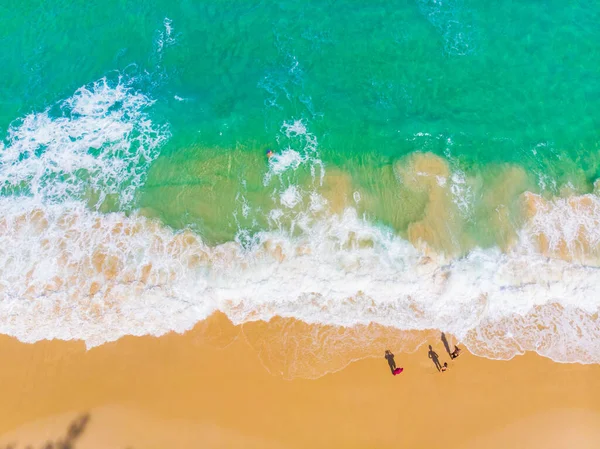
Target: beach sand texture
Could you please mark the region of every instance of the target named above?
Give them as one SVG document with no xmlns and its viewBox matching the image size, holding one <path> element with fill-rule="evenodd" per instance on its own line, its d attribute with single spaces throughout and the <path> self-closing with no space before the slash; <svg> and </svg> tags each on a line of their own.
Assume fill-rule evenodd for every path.
<svg viewBox="0 0 600 449">
<path fill-rule="evenodd" d="M 531 353 L 505 362 L 475 357 L 464 351 L 459 358 L 451 362 L 436 332 L 421 335 L 450 367 L 446 373 L 438 373 L 427 355 L 427 344 L 410 353 L 395 352 L 396 364 L 406 369 L 400 376 L 392 376 L 383 355 L 384 349 L 333 373 L 315 379 L 285 378 L 290 363 L 299 353 L 299 347 L 288 343 L 288 351 L 267 341 L 285 325 L 289 342 L 294 340 L 294 320 L 279 320 L 234 326 L 222 315 L 214 315 L 183 335 L 173 333 L 159 337 L 129 337 L 86 351 L 82 342 L 44 341 L 28 345 L 2 335 L 0 339 L 3 366 L 0 378 L 0 430 L 2 446 L 39 447 L 45 442 L 64 438 L 69 423 L 85 412 L 90 418 L 75 446 L 82 448 L 316 448 L 498 448 L 597 448 L 600 440 L 600 367 L 596 365 L 559 364 Z M 328 361 L 336 369 L 351 352 L 341 353 Z"/>
</svg>

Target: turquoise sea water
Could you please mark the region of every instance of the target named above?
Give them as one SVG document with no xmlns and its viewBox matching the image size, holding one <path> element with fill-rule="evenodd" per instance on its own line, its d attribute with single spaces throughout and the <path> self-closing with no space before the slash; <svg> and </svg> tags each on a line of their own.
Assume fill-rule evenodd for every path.
<svg viewBox="0 0 600 449">
<path fill-rule="evenodd" d="M 16 119 L 34 111 L 41 111 L 68 97 L 80 87 L 107 76 L 113 83 L 117 78 L 157 102 L 147 111 L 154 122 L 170 124 L 171 137 L 161 150 L 161 159 L 210 159 L 241 146 L 244 153 L 260 154 L 268 146 L 278 149 L 277 136 L 283 121 L 304 120 L 318 140 L 323 161 L 349 171 L 368 164 L 385 165 L 413 151 L 429 151 L 443 156 L 449 152 L 465 170 L 484 171 L 487 163 L 517 163 L 536 178 L 547 177 L 559 183 L 576 182 L 577 188 L 589 191 L 597 175 L 597 132 L 600 84 L 595 61 L 599 54 L 598 8 L 582 3 L 556 1 L 548 4 L 501 2 L 493 5 L 471 1 L 372 2 L 368 7 L 348 2 L 224 2 L 163 3 L 93 2 L 47 2 L 40 6 L 21 1 L 5 7 L 2 42 L 6 53 L 1 88 L 0 127 L 5 130 Z M 177 227 L 201 222 L 201 216 L 183 220 L 162 210 L 156 197 L 172 194 L 155 190 L 175 183 L 170 174 L 155 172 L 139 200 Z M 210 182 L 211 173 L 203 173 L 203 178 L 177 183 L 183 190 L 189 183 Z M 413 139 L 417 133 L 431 134 L 432 138 Z M 553 188 L 548 180 L 541 186 Z"/>
<path fill-rule="evenodd" d="M 9 1 L 0 6 L 2 62 L 0 81 L 0 182 L 2 197 L 3 331 L 29 341 L 45 337 L 82 338 L 94 345 L 121 335 L 183 330 L 217 308 L 239 321 L 280 315 L 343 325 L 374 322 L 406 329 L 449 328 L 482 355 L 507 358 L 528 348 L 562 361 L 599 362 L 600 349 L 588 343 L 600 333 L 597 321 L 599 302 L 590 297 L 600 284 L 596 270 L 599 239 L 600 201 L 594 192 L 599 173 L 600 49 L 600 7 L 592 2 L 562 1 L 532 2 L 449 0 L 373 1 L 364 6 L 354 1 L 136 1 L 49 1 L 41 3 Z M 14 317 L 20 312 L 45 325 L 32 330 Z M 528 327 L 540 322 L 556 331 L 531 335 Z M 363 296 L 373 303 L 368 308 L 355 298 Z M 77 304 L 75 316 L 60 312 Z M 276 154 L 271 160 L 264 155 L 268 147 Z M 433 266 L 423 272 L 423 257 Z"/>
</svg>

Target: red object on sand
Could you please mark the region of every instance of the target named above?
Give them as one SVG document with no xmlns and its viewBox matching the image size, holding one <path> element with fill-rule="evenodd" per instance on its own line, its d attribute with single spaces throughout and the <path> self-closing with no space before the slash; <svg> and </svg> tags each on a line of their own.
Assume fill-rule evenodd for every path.
<svg viewBox="0 0 600 449">
<path fill-rule="evenodd" d="M 403 368 L 397 368 L 393 371 L 393 375 L 395 375 L 399 374 L 403 372 Z"/>
</svg>

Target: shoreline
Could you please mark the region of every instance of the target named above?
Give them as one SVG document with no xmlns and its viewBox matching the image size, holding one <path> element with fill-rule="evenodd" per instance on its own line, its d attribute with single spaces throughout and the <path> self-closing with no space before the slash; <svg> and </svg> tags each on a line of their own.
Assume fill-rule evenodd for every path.
<svg viewBox="0 0 600 449">
<path fill-rule="evenodd" d="M 225 447 L 288 448 L 339 448 L 444 447 L 454 449 L 521 447 L 534 448 L 595 448 L 600 434 L 600 365 L 561 364 L 531 353 L 504 362 L 475 357 L 464 349 L 460 357 L 451 362 L 437 333 L 407 336 L 402 345 L 407 348 L 425 337 L 428 342 L 412 354 L 380 346 L 396 336 L 378 334 L 369 350 L 382 355 L 364 358 L 316 379 L 284 379 L 306 339 L 312 336 L 292 319 L 271 323 L 258 322 L 237 326 L 218 313 L 184 334 L 171 333 L 160 337 L 128 337 L 86 351 L 83 342 L 44 341 L 33 344 L 20 343 L 12 337 L 0 336 L 0 349 L 5 367 L 0 376 L 0 392 L 4 405 L 0 410 L 0 447 L 17 442 L 16 448 L 37 445 L 63 436 L 70 422 L 81 413 L 89 412 L 91 418 L 76 447 L 95 449 L 112 447 L 151 448 Z M 320 365 L 333 367 L 354 354 L 352 347 L 345 352 L 338 349 L 338 353 L 319 355 Z M 428 343 L 451 366 L 447 372 L 439 374 L 427 356 Z M 382 352 L 391 349 L 399 366 L 406 370 L 398 376 L 391 376 Z M 286 330 L 287 345 L 279 343 L 282 325 Z M 306 354 L 299 361 L 312 359 Z"/>
<path fill-rule="evenodd" d="M 593 344 L 600 336 L 597 322 L 599 273 L 598 268 L 549 257 L 553 254 L 515 250 L 505 252 L 497 248 L 482 248 L 458 258 L 436 253 L 434 249 L 418 248 L 405 239 L 360 217 L 355 207 L 319 220 L 300 239 L 284 233 L 260 233 L 246 251 L 239 241 L 208 247 L 192 229 L 180 232 L 135 213 L 128 217 L 120 213 L 103 214 L 89 210 L 80 202 L 64 206 L 38 207 L 36 201 L 12 204 L 16 209 L 1 221 L 7 229 L 0 237 L 11 242 L 9 249 L 24 248 L 20 266 L 6 262 L 21 257 L 19 252 L 5 259 L 5 284 L 0 289 L 7 297 L 24 299 L 0 303 L 1 331 L 29 342 L 46 338 L 83 339 L 90 347 L 120 338 L 123 334 L 158 335 L 171 330 L 185 331 L 213 310 L 221 310 L 237 322 L 290 315 L 305 321 L 351 326 L 366 321 L 407 329 L 449 328 L 469 344 L 474 353 L 504 359 L 523 350 L 536 350 L 560 361 L 600 361 L 600 348 Z M 559 326 L 560 339 L 554 338 L 552 329 Z M 537 208 L 544 211 L 549 204 L 537 202 Z M 585 203 L 575 202 L 573 207 L 584 207 Z M 44 272 L 43 280 L 34 274 Z M 531 332 L 537 325 L 541 332 Z"/>
</svg>

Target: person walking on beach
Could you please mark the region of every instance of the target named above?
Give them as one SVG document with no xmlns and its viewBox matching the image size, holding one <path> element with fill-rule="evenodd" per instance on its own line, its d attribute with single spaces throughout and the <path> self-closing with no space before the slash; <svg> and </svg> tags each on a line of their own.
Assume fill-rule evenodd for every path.
<svg viewBox="0 0 600 449">
<path fill-rule="evenodd" d="M 442 367 L 440 363 L 438 354 L 433 350 L 431 345 L 429 345 L 429 349 L 428 356 L 432 360 L 435 365 L 437 370 L 440 372 Z"/>
<path fill-rule="evenodd" d="M 392 373 L 393 375 L 396 368 L 396 364 L 394 359 L 394 355 L 390 350 L 386 350 L 385 353 L 385 357 L 387 360 Z"/>
</svg>

